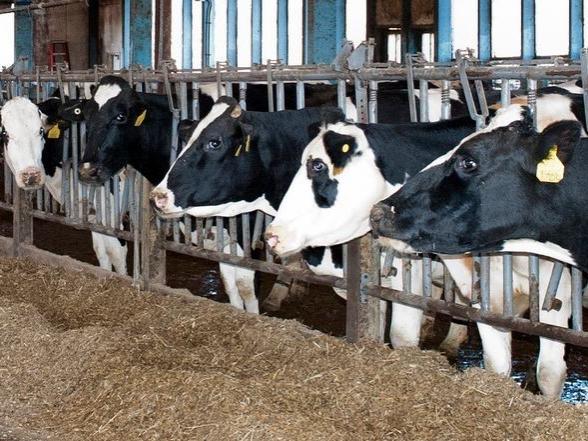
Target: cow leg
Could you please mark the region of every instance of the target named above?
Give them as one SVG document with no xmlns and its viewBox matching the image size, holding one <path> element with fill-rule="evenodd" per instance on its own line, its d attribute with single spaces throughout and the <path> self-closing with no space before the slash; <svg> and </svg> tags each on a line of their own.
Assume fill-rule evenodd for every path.
<svg viewBox="0 0 588 441">
<path fill-rule="evenodd" d="M 398 303 L 392 303 L 391 321 L 389 335 L 391 344 L 393 348 L 408 347 L 418 347 L 420 339 L 421 328 L 423 316 L 423 310 Z M 422 265 L 418 262 L 413 262 L 411 269 L 412 294 L 422 293 Z M 402 285 L 403 271 L 399 270 L 396 276 L 389 277 L 382 280 L 382 285 L 393 289 L 402 290 Z"/>
<path fill-rule="evenodd" d="M 227 293 L 231 305 L 236 308 L 242 310 L 244 309 L 244 303 L 239 293 L 239 290 L 237 286 L 236 274 L 236 270 L 235 266 L 223 263 L 219 263 L 220 273 L 223 283 L 226 294 Z"/>
<path fill-rule="evenodd" d="M 498 329 L 483 323 L 477 323 L 480 336 L 482 341 L 484 365 L 486 369 L 502 375 L 509 376 L 511 371 L 511 332 Z"/>
<path fill-rule="evenodd" d="M 92 238 L 93 248 L 99 263 L 100 267 L 109 271 L 113 270 L 112 269 L 112 264 L 109 256 L 107 251 L 107 247 L 105 241 L 105 236 L 96 233 L 92 233 Z"/>
<path fill-rule="evenodd" d="M 243 268 L 235 267 L 235 277 L 238 290 L 246 311 L 255 314 L 259 314 L 259 303 L 255 293 L 255 286 L 254 281 L 255 271 Z"/>
<path fill-rule="evenodd" d="M 551 398 L 559 398 L 562 392 L 567 372 L 567 366 L 564 358 L 565 352 L 565 344 L 551 339 L 540 337 L 540 349 L 537 364 L 537 382 L 542 394 Z M 563 327 L 568 327 L 568 320 L 571 314 L 570 292 L 571 288 L 571 281 L 569 270 L 564 270 L 558 289 L 557 298 L 563 302 L 559 311 L 554 310 L 548 311 L 540 310 L 540 321 L 545 323 Z M 550 262 L 548 270 L 541 268 L 540 273 L 542 291 L 540 305 L 542 305 L 549 277 L 553 266 Z"/>
<path fill-rule="evenodd" d="M 444 353 L 449 357 L 456 357 L 458 353 L 459 348 L 463 342 L 467 339 L 468 333 L 468 326 L 463 324 L 456 323 L 452 321 L 449 328 L 448 332 L 446 336 L 439 346 L 439 350 Z"/>
<path fill-rule="evenodd" d="M 128 248 L 126 242 L 123 246 L 118 238 L 113 237 L 109 236 L 104 236 L 106 245 L 106 251 L 114 268 L 117 273 L 123 275 L 127 275 L 127 258 Z"/>
</svg>

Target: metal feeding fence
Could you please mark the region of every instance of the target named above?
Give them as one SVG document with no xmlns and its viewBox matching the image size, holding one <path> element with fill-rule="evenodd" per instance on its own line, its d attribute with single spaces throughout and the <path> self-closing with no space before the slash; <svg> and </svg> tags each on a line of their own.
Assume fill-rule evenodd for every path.
<svg viewBox="0 0 588 441">
<path fill-rule="evenodd" d="M 130 169 L 99 188 L 83 186 L 78 180 L 78 160 L 85 147 L 85 123 L 74 123 L 68 133 L 63 152 L 62 201 L 55 201 L 46 189 L 27 193 L 15 186 L 8 167 L 4 168 L 4 200 L 0 202 L 0 208 L 13 212 L 12 252 L 17 256 L 23 247 L 32 245 L 34 217 L 80 229 L 115 236 L 133 243 L 133 279 L 145 290 L 155 283 L 165 283 L 165 252 L 170 251 L 274 274 L 285 280 L 291 279 L 347 289 L 347 338 L 352 342 L 364 337 L 383 340 L 382 299 L 436 313 L 443 313 L 459 319 L 472 320 L 507 329 L 550 338 L 588 347 L 588 334 L 582 330 L 582 272 L 572 267 L 572 329 L 540 322 L 540 311 L 560 307 L 556 292 L 565 264 L 556 263 L 542 304 L 539 293 L 539 257 L 529 255 L 529 319 L 517 317 L 513 303 L 512 255 L 503 256 L 503 304 L 501 313 L 491 308 L 492 289 L 489 285 L 491 255 L 477 255 L 471 289 L 472 297 L 469 305 L 458 304 L 451 278 L 446 270 L 443 279 L 444 300 L 433 298 L 432 256 L 403 257 L 397 271 L 404 275 L 403 291 L 382 287 L 382 278 L 394 273 L 394 256 L 382 250 L 369 234 L 345 245 L 343 277 L 325 276 L 281 264 L 266 250 L 264 260 L 252 258 L 252 249 L 262 246 L 262 231 L 271 220 L 270 216 L 259 212 L 232 218 L 200 219 L 185 215 L 181 222 L 158 219 L 149 202 L 150 183 Z M 138 91 L 153 92 L 161 91 L 169 97 L 169 105 L 175 120 L 199 117 L 198 96 L 201 85 L 211 82 L 231 93 L 233 84 L 238 83 L 240 105 L 245 109 L 248 84 L 255 82 L 267 83 L 269 110 L 285 109 L 285 84 L 289 82 L 296 84 L 296 108 L 305 107 L 305 82 L 325 81 L 336 87 L 338 105 L 344 109 L 348 84 L 355 86 L 359 122 L 377 122 L 378 83 L 387 81 L 408 80 L 411 120 L 427 121 L 428 80 L 439 81 L 442 89 L 442 118 L 450 118 L 450 88 L 453 81 L 461 82 L 471 115 L 481 128 L 488 113 L 482 80 L 491 80 L 501 88 L 502 105 L 509 104 L 512 79 L 526 86 L 529 104 L 534 114 L 538 82 L 588 78 L 586 53 L 581 64 L 560 60 L 536 63 L 510 60 L 506 63 L 480 64 L 466 54 L 460 54 L 456 63 L 429 63 L 410 55 L 405 66 L 368 64 L 354 71 L 331 66 L 290 66 L 269 62 L 264 67 L 231 69 L 218 65 L 216 69 L 195 71 L 173 70 L 166 67 L 159 71 L 137 69 L 121 72 L 107 72 L 97 68 L 92 71 L 33 72 L 20 75 L 0 74 L 3 99 L 18 95 L 32 96 L 40 103 L 55 86 L 72 97 L 89 98 L 83 83 L 97 83 L 104 74 L 123 75 Z M 423 296 L 411 294 L 410 265 L 423 265 Z M 414 100 L 414 81 L 419 81 L 420 110 Z M 173 161 L 177 151 L 177 124 L 173 125 Z M 240 229 L 243 237 L 241 250 L 236 240 Z M 122 227 L 127 211 L 130 227 Z M 185 232 L 196 231 L 195 240 Z"/>
</svg>

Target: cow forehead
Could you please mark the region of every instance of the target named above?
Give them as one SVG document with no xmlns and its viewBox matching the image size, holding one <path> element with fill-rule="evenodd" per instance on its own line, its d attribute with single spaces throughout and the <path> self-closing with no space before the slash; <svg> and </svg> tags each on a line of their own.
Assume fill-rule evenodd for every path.
<svg viewBox="0 0 588 441">
<path fill-rule="evenodd" d="M 324 142 L 324 136 L 329 132 L 334 132 L 342 135 L 346 135 L 355 138 L 357 145 L 356 152 L 362 151 L 367 148 L 367 140 L 363 131 L 355 125 L 341 122 L 329 124 L 322 128 L 319 134 L 310 142 L 306 148 L 302 158 L 301 164 L 305 164 L 307 160 L 311 155 L 314 158 L 320 158 L 331 162 L 331 158 L 327 152 Z"/>
<path fill-rule="evenodd" d="M 18 132 L 27 131 L 31 130 L 37 132 L 42 123 L 41 119 L 41 115 L 38 107 L 25 97 L 15 97 L 7 102 L 0 111 L 3 126 L 4 126 L 7 132 L 14 136 Z"/>
<path fill-rule="evenodd" d="M 98 86 L 95 92 L 93 99 L 98 105 L 98 110 L 108 101 L 113 98 L 114 98 L 120 94 L 122 90 L 118 84 L 102 84 Z"/>
</svg>

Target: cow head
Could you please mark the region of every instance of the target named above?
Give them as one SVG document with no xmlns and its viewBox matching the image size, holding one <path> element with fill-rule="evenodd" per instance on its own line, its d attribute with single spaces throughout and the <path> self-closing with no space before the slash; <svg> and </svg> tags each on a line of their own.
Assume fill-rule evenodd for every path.
<svg viewBox="0 0 588 441">
<path fill-rule="evenodd" d="M 132 146 L 136 143 L 144 121 L 150 117 L 147 113 L 145 104 L 131 86 L 124 79 L 113 76 L 105 76 L 101 80 L 95 90 L 91 99 L 80 103 L 82 114 L 77 113 L 77 105 L 71 109 L 73 114 L 72 119 L 76 120 L 82 115 L 86 122 L 87 132 L 87 143 L 80 167 L 80 180 L 89 184 L 102 184 L 128 164 L 130 158 Z"/>
<path fill-rule="evenodd" d="M 5 103 L 0 112 L 0 118 L 2 125 L 2 138 L 5 151 L 5 159 L 14 175 L 18 187 L 28 190 L 41 188 L 45 181 L 45 174 L 42 162 L 42 153 L 45 142 L 44 137 L 45 129 L 50 127 L 44 124 L 48 117 L 40 112 L 38 107 L 25 97 L 15 97 Z"/>
<path fill-rule="evenodd" d="M 162 181 L 152 192 L 152 200 L 162 215 L 170 217 L 178 216 L 186 212 L 198 216 L 220 215 L 227 216 L 262 208 L 265 181 L 259 151 L 255 148 L 256 135 L 252 126 L 245 121 L 245 113 L 234 98 L 220 97 L 210 112 L 200 121 L 191 125 L 180 126 L 179 134 L 192 132 L 184 148 Z"/>
<path fill-rule="evenodd" d="M 570 190 L 565 184 L 575 177 L 568 177 L 567 167 L 583 130 L 579 122 L 569 120 L 552 123 L 538 135 L 527 120 L 512 123 L 507 126 L 474 136 L 465 141 L 450 155 L 437 161 L 407 182 L 403 188 L 372 210 L 371 219 L 373 231 L 380 236 L 383 244 L 405 252 L 418 251 L 448 254 L 459 254 L 475 250 L 508 250 L 503 242 L 511 239 L 528 239 L 542 243 L 553 241 L 553 237 L 561 233 L 574 237 L 574 226 L 578 220 L 558 205 L 568 197 Z"/>
<path fill-rule="evenodd" d="M 320 132 L 307 146 L 302 156 L 301 165 L 280 205 L 277 215 L 266 232 L 266 240 L 273 251 L 281 255 L 290 255 L 308 246 L 331 245 L 344 242 L 366 233 L 369 229 L 369 211 L 373 204 L 394 192 L 394 186 L 388 184 L 377 165 L 374 150 L 369 147 L 364 131 L 358 125 L 340 122 L 322 127 Z"/>
</svg>

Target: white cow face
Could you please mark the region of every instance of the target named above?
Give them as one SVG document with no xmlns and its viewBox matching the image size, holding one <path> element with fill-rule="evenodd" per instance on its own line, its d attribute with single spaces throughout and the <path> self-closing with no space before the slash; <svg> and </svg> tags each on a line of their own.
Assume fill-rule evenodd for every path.
<svg viewBox="0 0 588 441">
<path fill-rule="evenodd" d="M 43 115 L 35 104 L 25 97 L 15 97 L 7 102 L 0 111 L 1 119 L 6 141 L 5 148 L 5 158 L 15 178 L 18 187 L 28 190 L 41 188 L 45 181 L 45 174 L 42 162 L 42 153 L 44 146 L 44 136 Z"/>
<path fill-rule="evenodd" d="M 377 166 L 373 150 L 369 147 L 364 132 L 357 126 L 345 123 L 336 123 L 323 128 L 317 137 L 310 142 L 303 154 L 300 167 L 282 201 L 276 216 L 266 233 L 267 244 L 279 255 L 287 255 L 309 246 L 332 245 L 345 242 L 364 234 L 369 230 L 368 216 L 372 205 L 391 194 L 392 190 Z"/>
</svg>

